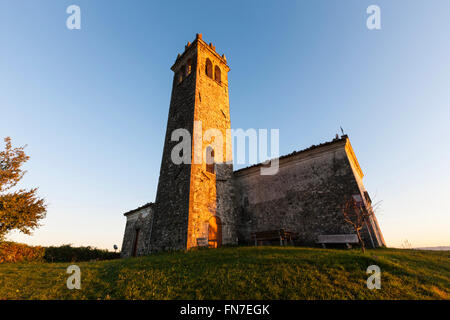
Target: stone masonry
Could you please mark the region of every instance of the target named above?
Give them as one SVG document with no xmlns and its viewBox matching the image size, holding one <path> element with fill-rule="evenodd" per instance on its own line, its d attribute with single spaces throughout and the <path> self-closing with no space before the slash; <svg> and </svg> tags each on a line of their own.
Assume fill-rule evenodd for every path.
<svg viewBox="0 0 450 320">
<path fill-rule="evenodd" d="M 260 165 L 250 167 L 234 172 L 234 183 L 236 195 L 236 205 L 238 220 L 238 235 L 240 243 L 250 243 L 250 232 L 283 229 L 299 233 L 297 243 L 303 245 L 314 245 L 319 235 L 348 234 L 355 233 L 350 225 L 345 223 L 341 209 L 346 200 L 352 197 L 363 199 L 367 193 L 362 184 L 358 184 L 356 176 L 362 174 L 358 163 L 352 159 L 353 151 L 347 135 L 330 142 L 288 155 L 280 158 L 279 171 L 276 175 L 260 175 Z M 381 246 L 385 244 L 376 221 L 371 220 L 363 230 L 363 239 L 368 246 Z M 369 200 L 364 200 L 366 207 L 370 206 Z"/>
<path fill-rule="evenodd" d="M 203 41 L 201 34 L 197 34 L 196 40 L 186 45 L 184 53 L 178 56 L 172 68 L 174 75 L 170 105 L 158 186 L 155 202 L 125 213 L 127 220 L 122 248 L 122 257 L 147 254 L 164 250 L 182 250 L 196 247 L 203 238 L 211 245 L 242 244 L 249 244 L 251 232 L 273 230 L 282 228 L 298 233 L 297 245 L 314 245 L 319 234 L 349 234 L 354 232 L 344 220 L 340 209 L 348 197 L 359 198 L 367 208 L 371 207 L 370 198 L 362 182 L 363 174 L 347 136 L 338 137 L 332 141 L 281 157 L 279 172 L 274 175 L 260 175 L 261 164 L 233 171 L 231 138 L 229 130 L 231 128 L 228 85 L 228 67 L 226 57 L 217 53 L 214 46 Z M 374 247 L 386 245 L 374 215 L 367 223 L 363 231 L 363 237 L 367 245 Z M 179 154 L 183 159 L 183 163 L 175 163 L 172 158 L 172 151 L 181 142 L 191 146 L 189 154 Z M 173 134 L 176 129 L 183 129 L 193 139 L 185 141 L 186 137 Z"/>
<path fill-rule="evenodd" d="M 149 248 L 149 239 L 146 235 L 150 234 L 152 226 L 154 207 L 154 203 L 147 203 L 146 205 L 130 211 L 124 214 L 127 219 L 125 230 L 125 234 L 122 246 L 121 255 L 123 257 L 129 257 L 135 255 L 143 255 L 147 253 Z"/>
</svg>

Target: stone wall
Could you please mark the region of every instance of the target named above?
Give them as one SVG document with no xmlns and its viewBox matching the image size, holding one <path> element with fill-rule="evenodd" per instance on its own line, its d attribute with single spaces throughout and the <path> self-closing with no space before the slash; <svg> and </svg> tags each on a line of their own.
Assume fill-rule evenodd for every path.
<svg viewBox="0 0 450 320">
<path fill-rule="evenodd" d="M 149 247 L 150 234 L 152 229 L 153 216 L 154 212 L 154 203 L 150 203 L 131 211 L 125 214 L 126 218 L 127 218 L 121 252 L 121 257 L 124 258 L 132 256 L 134 247 L 136 244 L 136 255 L 138 256 L 147 254 Z M 137 243 L 135 244 L 137 231 L 139 235 L 137 239 Z"/>
<path fill-rule="evenodd" d="M 195 92 L 196 74 L 195 70 L 196 50 L 191 50 L 177 60 L 176 64 L 172 68 L 174 75 L 170 105 L 164 146 L 155 205 L 155 214 L 153 231 L 151 237 L 150 244 L 150 252 L 165 250 L 175 250 L 186 249 L 188 224 L 189 198 L 191 165 L 183 163 L 181 164 L 175 164 L 171 158 L 172 148 L 180 142 L 170 140 L 174 130 L 181 128 L 186 129 L 192 137 L 193 130 L 194 111 L 195 103 Z M 183 78 L 180 82 L 181 67 L 185 65 L 190 58 L 193 63 L 190 74 L 183 74 Z"/>
<path fill-rule="evenodd" d="M 202 162 L 193 163 L 191 169 L 188 240 L 187 248 L 196 247 L 198 238 L 208 238 L 208 232 L 209 220 L 214 216 L 219 218 L 222 224 L 222 244 L 234 243 L 236 239 L 232 236 L 234 224 L 233 218 L 232 201 L 227 209 L 224 203 L 230 196 L 232 186 L 231 181 L 232 166 L 219 166 L 224 163 L 232 161 L 232 155 L 231 140 L 229 135 L 230 123 L 230 118 L 228 88 L 228 73 L 229 69 L 224 58 L 218 54 L 212 44 L 208 45 L 202 40 L 197 38 L 195 42 L 197 53 L 196 104 L 195 102 L 194 120 L 196 124 L 194 131 L 196 142 L 193 143 L 193 156 Z M 215 173 L 208 172 L 205 155 L 209 146 L 214 150 Z M 211 74 L 207 75 L 207 60 L 211 63 Z M 217 168 L 219 168 L 219 175 L 223 172 L 228 172 L 228 179 L 224 173 L 220 179 L 217 175 Z"/>
<path fill-rule="evenodd" d="M 283 229 L 300 233 L 296 244 L 305 245 L 314 245 L 319 234 L 344 234 L 355 233 L 349 224 L 344 221 L 341 208 L 349 198 L 355 195 L 361 195 L 361 191 L 351 166 L 346 148 L 350 142 L 346 136 L 341 139 L 280 158 L 280 170 L 275 176 L 260 175 L 260 166 L 255 166 L 234 172 L 235 180 L 236 208 L 239 219 L 238 234 L 240 243 L 250 243 L 250 232 Z M 362 232 L 366 244 L 371 247 L 373 240 L 376 247 L 384 244 L 376 241 L 374 234 L 380 231 L 366 228 Z"/>
<path fill-rule="evenodd" d="M 222 221 L 222 244 L 238 244 L 237 227 L 238 218 L 236 216 L 237 211 L 235 209 L 235 196 L 233 182 L 233 166 L 230 164 L 216 164 L 216 188 L 217 192 L 216 207 L 216 214 Z"/>
<path fill-rule="evenodd" d="M 203 41 L 201 35 L 197 35 L 195 41 L 186 45 L 184 53 L 178 56 L 172 68 L 174 75 L 165 139 L 155 204 L 142 207 L 126 214 L 127 221 L 122 249 L 122 257 L 132 256 L 136 229 L 140 230 L 137 246 L 137 255 L 164 250 L 182 250 L 197 246 L 197 238 L 208 238 L 209 221 L 213 217 L 219 218 L 222 226 L 222 244 L 250 243 L 250 232 L 272 230 L 281 228 L 299 233 L 298 244 L 313 245 L 319 234 L 346 234 L 355 232 L 343 219 L 341 208 L 348 197 L 360 195 L 366 207 L 370 208 L 370 198 L 362 182 L 363 174 L 347 136 L 280 158 L 280 171 L 273 176 L 260 174 L 261 164 L 233 172 L 232 157 L 228 84 L 228 66 L 225 56 L 217 53 L 214 46 Z M 172 149 L 182 141 L 171 141 L 172 133 L 177 129 L 186 129 L 189 135 L 191 149 L 186 155 L 189 163 L 176 164 L 171 160 Z M 377 246 L 385 244 L 375 216 L 368 221 L 362 234 L 367 244 Z M 214 173 L 208 171 L 205 161 L 206 149 L 214 148 Z M 215 135 L 207 136 L 208 129 L 216 129 Z"/>
<path fill-rule="evenodd" d="M 155 205 L 155 212 L 150 244 L 150 251 L 187 249 L 197 245 L 197 238 L 207 238 L 209 219 L 214 216 L 218 217 L 226 224 L 225 243 L 237 241 L 231 230 L 234 224 L 228 215 L 233 216 L 233 209 L 224 210 L 223 200 L 218 212 L 217 207 L 218 197 L 216 191 L 218 183 L 221 190 L 231 189 L 231 167 L 228 182 L 216 181 L 216 175 L 207 171 L 204 156 L 208 147 L 214 148 L 214 159 L 216 163 L 230 162 L 232 149 L 229 129 L 230 125 L 228 86 L 228 68 L 225 57 L 218 54 L 212 44 L 206 44 L 202 39 L 201 35 L 197 35 L 195 41 L 186 45 L 184 53 L 178 57 L 172 68 L 174 75 L 173 86 L 160 174 Z M 192 164 L 174 164 L 171 158 L 172 148 L 180 142 L 171 140 L 172 131 L 182 128 L 187 130 L 192 138 L 190 155 Z M 209 129 L 215 129 L 219 134 L 207 135 Z M 231 190 L 223 192 L 223 199 L 228 198 Z M 219 137 L 222 136 L 223 146 Z M 230 141 L 229 146 L 224 142 Z M 208 61 L 210 68 L 206 67 Z M 231 201 L 228 207 L 232 207 Z"/>
</svg>

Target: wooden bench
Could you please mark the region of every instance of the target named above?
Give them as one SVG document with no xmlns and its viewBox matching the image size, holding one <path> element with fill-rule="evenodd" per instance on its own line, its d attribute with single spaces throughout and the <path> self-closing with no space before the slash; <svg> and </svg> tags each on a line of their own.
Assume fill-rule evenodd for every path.
<svg viewBox="0 0 450 320">
<path fill-rule="evenodd" d="M 207 247 L 209 246 L 208 241 L 208 239 L 206 238 L 198 238 L 196 239 L 197 245 L 197 247 Z"/>
<path fill-rule="evenodd" d="M 287 231 L 286 232 L 283 228 L 278 230 L 271 230 L 251 233 L 251 236 L 254 241 L 256 247 L 257 245 L 258 247 L 258 242 L 261 241 L 268 241 L 279 240 L 281 246 L 286 245 L 287 241 L 288 241 L 292 244 L 293 244 L 293 240 L 296 236 L 297 234 L 293 232 Z"/>
<path fill-rule="evenodd" d="M 323 248 L 326 248 L 326 244 L 344 244 L 348 247 L 346 248 L 351 248 L 351 244 L 358 244 L 359 240 L 356 234 L 339 234 L 335 235 L 319 235 L 318 238 L 317 243 L 322 245 Z"/>
</svg>

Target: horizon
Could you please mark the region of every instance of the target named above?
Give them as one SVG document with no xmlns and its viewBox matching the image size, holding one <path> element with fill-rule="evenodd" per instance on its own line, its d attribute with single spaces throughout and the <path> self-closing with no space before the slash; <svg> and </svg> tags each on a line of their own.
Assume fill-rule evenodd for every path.
<svg viewBox="0 0 450 320">
<path fill-rule="evenodd" d="M 231 128 L 280 129 L 280 156 L 332 140 L 342 127 L 349 137 L 364 174 L 363 182 L 374 202 L 381 201 L 381 209 L 376 215 L 388 247 L 401 248 L 406 239 L 413 248 L 450 247 L 450 206 L 446 198 L 450 191 L 450 146 L 444 139 L 450 135 L 448 102 L 450 98 L 450 44 L 446 39 L 450 24 L 446 14 L 450 2 L 419 3 L 375 1 L 381 8 L 382 30 L 368 30 L 366 9 L 373 1 L 348 1 L 340 3 L 307 3 L 294 1 L 286 4 L 230 1 L 229 11 L 223 12 L 220 4 L 203 1 L 189 4 L 172 2 L 160 3 L 137 2 L 130 6 L 126 2 L 76 1 L 82 12 L 81 30 L 68 30 L 66 9 L 73 1 L 59 1 L 0 4 L 0 37 L 5 45 L 0 54 L 0 88 L 0 112 L 9 116 L 0 128 L 0 139 L 10 136 L 14 147 L 27 145 L 26 152 L 30 159 L 25 166 L 27 173 L 18 188 L 39 187 L 39 193 L 49 204 L 47 216 L 30 237 L 13 231 L 6 239 L 41 246 L 69 244 L 112 250 L 113 245 L 121 246 L 125 224 L 124 213 L 155 200 L 168 115 L 173 74 L 170 68 L 188 41 L 192 42 L 200 32 L 207 43 L 212 42 L 218 53 L 226 55 L 229 66 Z M 238 164 L 234 170 L 247 166 Z"/>
</svg>

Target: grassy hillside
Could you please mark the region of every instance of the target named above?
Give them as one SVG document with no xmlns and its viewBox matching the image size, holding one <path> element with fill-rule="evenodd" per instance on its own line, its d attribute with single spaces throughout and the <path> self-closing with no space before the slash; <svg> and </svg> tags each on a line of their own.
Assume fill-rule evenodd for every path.
<svg viewBox="0 0 450 320">
<path fill-rule="evenodd" d="M 81 290 L 67 290 L 66 283 L 67 278 L 66 269 L 70 263 L 25 263 L 0 265 L 0 299 L 7 299 L 450 299 L 450 252 L 434 252 L 410 250 L 387 249 L 371 250 L 364 254 L 357 250 L 336 250 L 290 247 L 238 247 L 234 248 L 206 249 L 183 252 L 157 254 L 146 257 L 94 262 L 76 263 L 81 269 Z M 381 268 L 381 290 L 370 290 L 366 288 L 367 267 L 374 264 Z"/>
</svg>

